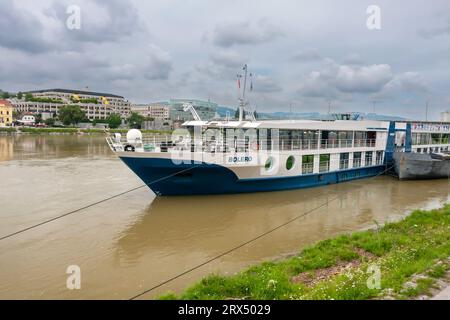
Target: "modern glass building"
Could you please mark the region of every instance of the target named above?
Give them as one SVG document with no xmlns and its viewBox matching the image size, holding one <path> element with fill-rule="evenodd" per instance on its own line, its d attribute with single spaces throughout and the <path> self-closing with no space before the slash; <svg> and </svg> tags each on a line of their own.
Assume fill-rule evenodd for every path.
<svg viewBox="0 0 450 320">
<path fill-rule="evenodd" d="M 182 120 L 184 121 L 193 120 L 191 113 L 183 111 L 183 104 L 188 103 L 192 103 L 195 109 L 202 120 L 210 120 L 217 117 L 216 113 L 218 105 L 214 102 L 206 101 L 191 99 L 169 99 L 170 111 L 170 120 Z"/>
</svg>

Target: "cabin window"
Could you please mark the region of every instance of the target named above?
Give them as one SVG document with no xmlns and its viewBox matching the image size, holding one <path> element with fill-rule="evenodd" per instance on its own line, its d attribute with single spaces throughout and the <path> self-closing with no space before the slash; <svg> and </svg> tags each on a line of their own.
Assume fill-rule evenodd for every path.
<svg viewBox="0 0 450 320">
<path fill-rule="evenodd" d="M 336 148 L 338 145 L 338 135 L 336 131 L 322 131 L 321 134 L 321 148 L 323 149 L 332 148 Z"/>
<path fill-rule="evenodd" d="M 294 166 L 295 164 L 295 160 L 294 156 L 289 156 L 286 161 L 286 168 L 287 170 L 291 170 Z"/>
<path fill-rule="evenodd" d="M 377 151 L 376 154 L 376 165 L 381 165 L 383 162 L 383 151 Z"/>
<path fill-rule="evenodd" d="M 431 143 L 434 144 L 440 144 L 441 142 L 441 135 L 437 133 L 433 133 L 432 135 L 431 133 Z"/>
<path fill-rule="evenodd" d="M 301 135 L 299 130 L 293 130 L 295 131 L 291 131 L 291 145 L 293 150 L 296 150 L 301 149 Z"/>
<path fill-rule="evenodd" d="M 292 131 L 288 130 L 280 130 L 279 132 L 279 136 L 280 150 L 289 150 L 291 149 L 291 145 L 292 137 L 291 139 L 292 133 Z"/>
<path fill-rule="evenodd" d="M 427 133 L 418 133 L 417 136 L 417 144 L 422 145 L 430 144 L 431 140 L 431 134 Z"/>
<path fill-rule="evenodd" d="M 330 154 L 322 154 L 320 155 L 319 168 L 319 172 L 328 172 L 330 167 Z"/>
<path fill-rule="evenodd" d="M 302 149 L 316 149 L 318 141 L 319 133 L 318 131 L 307 130 L 300 132 L 301 142 Z"/>
<path fill-rule="evenodd" d="M 360 167 L 361 167 L 361 163 L 362 153 L 360 152 L 354 152 L 353 157 L 353 167 L 357 168 Z"/>
<path fill-rule="evenodd" d="M 450 136 L 450 134 L 443 134 L 442 137 L 442 143 L 445 144 L 449 144 Z"/>
<path fill-rule="evenodd" d="M 313 173 L 314 163 L 314 155 L 303 155 L 302 158 L 302 173 L 304 174 L 308 174 Z"/>
<path fill-rule="evenodd" d="M 341 153 L 340 156 L 340 168 L 341 170 L 346 169 L 348 169 L 349 165 L 349 153 Z"/>
<path fill-rule="evenodd" d="M 340 131 L 338 134 L 339 144 L 338 148 L 345 148 L 352 147 L 353 139 L 353 132 L 351 131 Z"/>
<path fill-rule="evenodd" d="M 373 156 L 373 152 L 369 151 L 371 152 L 366 152 L 365 155 L 365 166 L 372 166 Z"/>
</svg>

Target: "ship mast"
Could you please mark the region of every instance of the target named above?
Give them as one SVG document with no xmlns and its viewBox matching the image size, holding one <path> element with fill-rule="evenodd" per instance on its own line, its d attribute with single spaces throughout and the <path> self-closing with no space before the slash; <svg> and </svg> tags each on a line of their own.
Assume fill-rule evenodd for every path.
<svg viewBox="0 0 450 320">
<path fill-rule="evenodd" d="M 245 106 L 248 105 L 248 104 L 245 99 L 245 98 L 247 83 L 248 67 L 246 63 L 243 68 L 244 74 L 244 81 L 243 86 L 242 95 L 239 99 L 239 120 L 240 122 L 244 120 L 244 116 Z M 254 115 L 252 113 L 252 120 L 255 121 Z M 242 76 L 238 74 L 238 81 Z M 251 72 L 250 74 L 250 78 L 252 76 Z M 252 89 L 252 85 L 250 89 L 251 91 Z"/>
</svg>

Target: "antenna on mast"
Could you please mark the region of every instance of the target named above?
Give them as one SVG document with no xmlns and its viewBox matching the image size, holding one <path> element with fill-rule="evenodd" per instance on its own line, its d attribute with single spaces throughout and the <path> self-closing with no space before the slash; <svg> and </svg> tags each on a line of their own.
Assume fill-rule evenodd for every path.
<svg viewBox="0 0 450 320">
<path fill-rule="evenodd" d="M 239 121 L 243 121 L 245 117 L 244 111 L 245 107 L 248 103 L 245 99 L 246 90 L 247 86 L 247 83 L 248 67 L 246 63 L 243 68 L 244 73 L 243 78 L 244 76 L 244 81 L 243 86 L 242 95 L 239 99 Z M 242 74 L 238 74 L 237 77 L 238 85 L 239 90 L 240 88 L 240 78 L 242 78 Z M 250 86 L 250 90 L 254 89 L 253 88 L 253 83 L 251 83 Z M 256 120 L 253 114 L 252 116 L 252 120 Z M 250 73 L 249 76 L 252 77 L 252 73 Z"/>
</svg>

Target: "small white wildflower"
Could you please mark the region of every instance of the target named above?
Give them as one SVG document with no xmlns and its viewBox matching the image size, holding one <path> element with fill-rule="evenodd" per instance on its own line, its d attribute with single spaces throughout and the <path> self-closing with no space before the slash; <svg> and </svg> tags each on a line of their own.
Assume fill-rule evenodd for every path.
<svg viewBox="0 0 450 320">
<path fill-rule="evenodd" d="M 276 286 L 277 282 L 276 280 L 271 279 L 270 281 L 269 279 L 267 286 L 270 288 L 272 288 Z"/>
</svg>

